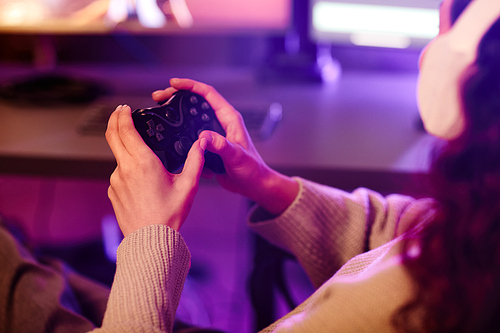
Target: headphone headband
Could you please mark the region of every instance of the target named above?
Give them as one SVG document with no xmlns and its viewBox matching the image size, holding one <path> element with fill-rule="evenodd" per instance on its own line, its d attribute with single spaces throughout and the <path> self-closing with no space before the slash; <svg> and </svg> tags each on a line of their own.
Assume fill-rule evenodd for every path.
<svg viewBox="0 0 500 333">
<path fill-rule="evenodd" d="M 473 0 L 459 17 L 451 29 L 448 33 L 450 39 L 451 45 L 456 48 L 456 51 L 462 52 L 470 55 L 475 61 L 479 44 L 482 38 L 500 16 L 500 0 Z"/>
<path fill-rule="evenodd" d="M 465 127 L 465 119 L 460 91 L 464 74 L 473 65 L 477 58 L 478 47 L 483 37 L 500 16 L 500 0 L 473 0 L 459 17 L 451 29 L 436 38 L 426 50 L 421 63 L 421 70 L 419 80 L 419 91 L 418 96 L 420 113 L 426 130 L 431 134 L 444 139 L 454 139 L 462 133 Z"/>
</svg>

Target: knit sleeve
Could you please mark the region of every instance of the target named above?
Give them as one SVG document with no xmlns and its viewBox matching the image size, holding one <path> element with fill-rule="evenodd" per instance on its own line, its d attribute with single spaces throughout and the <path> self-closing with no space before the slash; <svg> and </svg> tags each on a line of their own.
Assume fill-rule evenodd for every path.
<svg viewBox="0 0 500 333">
<path fill-rule="evenodd" d="M 172 332 L 175 314 L 190 264 L 190 253 L 180 234 L 170 228 L 160 225 L 152 225 L 141 229 L 127 236 L 119 246 L 117 254 L 117 267 L 102 327 L 95 332 Z"/>
<path fill-rule="evenodd" d="M 250 213 L 248 221 L 252 229 L 260 234 L 270 242 L 290 252 L 295 255 L 308 274 L 316 288 L 323 283 L 335 273 L 342 265 L 355 256 L 380 246 L 390 241 L 406 230 L 419 213 L 412 208 L 417 200 L 406 196 L 396 195 L 385 197 L 373 191 L 361 188 L 351 193 L 311 182 L 300 178 L 296 178 L 300 185 L 299 193 L 294 201 L 288 209 L 278 217 L 272 217 L 260 207 L 254 207 Z"/>
</svg>

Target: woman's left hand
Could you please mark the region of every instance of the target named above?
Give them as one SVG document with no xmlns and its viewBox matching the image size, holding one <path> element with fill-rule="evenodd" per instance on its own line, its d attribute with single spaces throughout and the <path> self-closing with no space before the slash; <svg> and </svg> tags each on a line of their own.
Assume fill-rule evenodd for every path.
<svg viewBox="0 0 500 333">
<path fill-rule="evenodd" d="M 204 153 L 207 143 L 204 139 L 196 141 L 192 146 L 181 174 L 172 174 L 167 171 L 159 159 L 144 142 L 135 128 L 132 120 L 130 106 L 119 106 L 110 117 L 106 134 L 106 138 L 117 162 L 117 166 L 110 179 L 108 194 L 114 209 L 117 220 L 122 231 L 125 236 L 145 226 L 157 224 L 162 224 L 170 227 L 178 231 L 188 216 L 198 189 L 200 176 L 204 165 Z"/>
</svg>

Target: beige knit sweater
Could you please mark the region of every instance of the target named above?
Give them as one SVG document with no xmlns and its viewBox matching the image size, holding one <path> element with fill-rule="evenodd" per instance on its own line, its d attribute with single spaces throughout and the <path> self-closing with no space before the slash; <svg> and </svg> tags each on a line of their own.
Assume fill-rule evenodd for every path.
<svg viewBox="0 0 500 333">
<path fill-rule="evenodd" d="M 288 315 L 269 327 L 263 332 L 391 332 L 391 315 L 412 296 L 412 283 L 400 260 L 402 242 L 409 227 L 416 221 L 421 225 L 428 221 L 434 215 L 434 204 L 432 200 L 417 200 L 397 194 L 385 197 L 366 189 L 358 189 L 352 194 L 297 178 L 300 185 L 299 194 L 291 206 L 280 216 L 274 218 L 257 206 L 250 212 L 249 223 L 252 228 L 273 243 L 293 253 L 305 269 L 317 289 L 315 293 Z M 170 228 L 159 226 L 151 226 L 139 230 L 125 238 L 118 250 L 117 270 L 102 328 L 97 332 L 162 332 L 171 330 L 182 288 L 189 268 L 190 254 L 181 236 Z"/>
<path fill-rule="evenodd" d="M 250 212 L 249 223 L 252 228 L 273 243 L 293 253 L 305 269 L 317 289 L 314 294 L 283 319 L 267 328 L 263 332 L 391 332 L 390 320 L 395 310 L 407 301 L 412 294 L 412 283 L 400 261 L 401 245 L 408 228 L 416 221 L 421 225 L 433 217 L 434 211 L 433 200 L 417 200 L 397 194 L 385 197 L 364 188 L 348 193 L 297 178 L 301 189 L 294 203 L 281 215 L 275 218 L 257 206 Z M 80 276 L 58 261 L 39 261 L 4 228 L 0 228 L 0 332 L 88 332 L 95 324 L 99 327 L 106 307 L 102 327 L 93 332 L 168 332 L 172 330 L 175 313 L 190 264 L 190 253 L 180 234 L 165 226 L 155 225 L 140 229 L 125 238 L 118 249 L 117 269 L 111 291 L 104 287 Z"/>
</svg>

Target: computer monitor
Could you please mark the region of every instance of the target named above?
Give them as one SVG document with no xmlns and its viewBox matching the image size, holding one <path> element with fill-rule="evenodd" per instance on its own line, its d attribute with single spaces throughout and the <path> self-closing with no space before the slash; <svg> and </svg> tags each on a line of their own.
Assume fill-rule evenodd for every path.
<svg viewBox="0 0 500 333">
<path fill-rule="evenodd" d="M 439 0 L 309 0 L 309 35 L 311 40 L 319 44 L 350 45 L 391 48 L 405 49 L 410 48 L 420 49 L 437 35 L 439 27 Z"/>
<path fill-rule="evenodd" d="M 62 34 L 103 34 L 118 30 L 125 30 L 136 33 L 152 34 L 157 33 L 227 33 L 240 32 L 251 33 L 279 31 L 283 31 L 288 28 L 291 18 L 291 0 L 165 0 L 161 1 L 153 0 L 0 0 L 0 32 Z"/>
<path fill-rule="evenodd" d="M 87 102 L 106 91 L 99 83 L 86 82 L 81 78 L 71 78 L 57 70 L 58 58 L 58 50 L 55 44 L 50 41 L 61 35 L 76 36 L 112 35 L 120 42 L 123 35 L 131 42 L 134 37 L 152 36 L 160 38 L 166 36 L 221 35 L 239 36 L 244 35 L 275 35 L 284 34 L 289 28 L 292 18 L 292 0 L 110 0 L 0 0 L 0 34 L 13 35 L 34 35 L 39 39 L 34 45 L 33 55 L 35 74 L 31 77 L 18 78 L 0 86 L 0 97 L 14 101 L 32 101 L 38 104 L 46 95 L 46 103 L 62 100 Z M 69 93 L 84 91 L 82 98 Z"/>
</svg>

